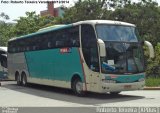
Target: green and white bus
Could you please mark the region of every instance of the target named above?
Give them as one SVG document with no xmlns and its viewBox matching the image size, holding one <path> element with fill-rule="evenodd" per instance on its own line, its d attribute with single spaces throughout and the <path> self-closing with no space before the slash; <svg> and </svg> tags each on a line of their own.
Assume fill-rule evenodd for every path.
<svg viewBox="0 0 160 113">
<path fill-rule="evenodd" d="M 136 28 L 133 24 L 123 22 L 106 20 L 86 20 L 67 25 L 60 25 L 49 27 L 45 29 L 42 29 L 34 33 L 16 38 L 11 39 L 8 43 L 8 64 L 9 78 L 17 81 L 17 85 L 25 85 L 28 83 L 33 83 L 53 86 L 67 88 L 72 88 L 76 95 L 81 95 L 88 91 L 90 92 L 105 93 L 117 94 L 122 91 L 135 90 L 142 89 L 145 83 L 144 57 L 142 47 L 145 43 L 149 48 L 150 56 L 153 57 L 154 55 L 152 44 L 147 41 L 141 41 Z"/>
</svg>

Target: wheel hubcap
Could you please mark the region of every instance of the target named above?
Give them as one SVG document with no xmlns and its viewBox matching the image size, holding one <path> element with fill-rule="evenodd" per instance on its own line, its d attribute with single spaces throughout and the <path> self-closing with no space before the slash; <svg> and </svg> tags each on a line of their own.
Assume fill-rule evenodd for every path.
<svg viewBox="0 0 160 113">
<path fill-rule="evenodd" d="M 81 93 L 83 89 L 83 85 L 82 82 L 77 82 L 76 87 L 76 91 L 79 93 Z"/>
<path fill-rule="evenodd" d="M 23 77 L 23 84 L 25 85 L 26 84 L 25 77 Z"/>
</svg>

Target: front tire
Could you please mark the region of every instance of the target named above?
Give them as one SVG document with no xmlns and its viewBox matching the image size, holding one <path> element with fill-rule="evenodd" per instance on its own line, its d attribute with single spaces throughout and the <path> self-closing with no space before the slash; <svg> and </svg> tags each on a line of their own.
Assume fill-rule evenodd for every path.
<svg viewBox="0 0 160 113">
<path fill-rule="evenodd" d="M 81 80 L 80 79 L 76 79 L 74 80 L 72 85 L 74 86 L 72 86 L 74 93 L 78 96 L 84 96 L 85 92 L 84 94 L 83 88 L 83 84 Z"/>
</svg>

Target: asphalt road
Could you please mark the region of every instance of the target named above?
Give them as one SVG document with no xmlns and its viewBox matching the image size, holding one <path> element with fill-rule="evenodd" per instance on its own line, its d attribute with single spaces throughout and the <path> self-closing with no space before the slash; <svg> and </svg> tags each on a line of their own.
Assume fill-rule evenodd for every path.
<svg viewBox="0 0 160 113">
<path fill-rule="evenodd" d="M 103 94 L 89 93 L 84 97 L 79 97 L 75 96 L 71 90 L 40 85 L 30 84 L 27 87 L 17 86 L 15 82 L 11 81 L 7 81 L 5 82 L 1 82 L 3 86 L 0 86 L 0 107 L 3 107 L 3 109 L 7 109 L 4 107 L 22 107 L 25 112 L 22 113 L 27 113 L 30 109 L 30 113 L 37 111 L 39 113 L 43 112 L 50 113 L 49 111 L 52 111 L 52 113 L 56 113 L 56 112 L 57 111 L 61 110 L 61 112 L 57 112 L 58 113 L 78 113 L 77 110 L 85 113 L 96 112 L 97 107 L 160 107 L 160 90 L 147 90 L 133 91 L 121 92 L 120 95 L 116 96 L 112 96 L 108 94 Z M 28 107 L 32 107 L 32 109 L 28 108 Z M 0 113 L 3 111 L 1 110 L 0 109 Z M 19 109 L 19 111 L 22 110 L 22 109 Z M 43 107 L 43 109 L 41 108 L 39 107 Z M 53 108 L 54 110 L 55 112 L 53 112 Z"/>
</svg>

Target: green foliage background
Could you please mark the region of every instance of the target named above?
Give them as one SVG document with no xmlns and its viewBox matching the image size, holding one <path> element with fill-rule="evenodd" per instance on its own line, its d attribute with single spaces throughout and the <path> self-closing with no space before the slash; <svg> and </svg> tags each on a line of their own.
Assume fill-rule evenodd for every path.
<svg viewBox="0 0 160 113">
<path fill-rule="evenodd" d="M 153 59 L 149 59 L 148 56 L 147 49 L 145 52 L 146 60 L 146 71 L 148 76 L 160 76 L 160 69 L 155 68 L 159 66 L 160 66 L 160 6 L 155 2 L 151 0 L 140 0 L 136 3 L 131 0 L 79 0 L 79 1 L 75 3 L 75 6 L 68 8 L 64 7 L 65 11 L 64 16 L 62 17 L 52 17 L 48 16 L 42 17 L 38 15 L 37 16 L 35 12 L 26 12 L 26 16 L 24 17 L 20 17 L 20 18 L 16 20 L 16 24 L 11 24 L 7 23 L 4 21 L 0 21 L 0 46 L 7 46 L 7 41 L 11 38 L 31 33 L 36 31 L 41 28 L 42 28 L 56 24 L 67 24 L 79 21 L 88 20 L 100 19 L 107 20 L 114 20 L 127 22 L 135 24 L 138 28 L 141 39 L 150 41 L 154 46 L 155 50 L 155 58 Z M 2 12 L 0 15 L 0 18 L 9 19 L 9 16 Z"/>
</svg>

